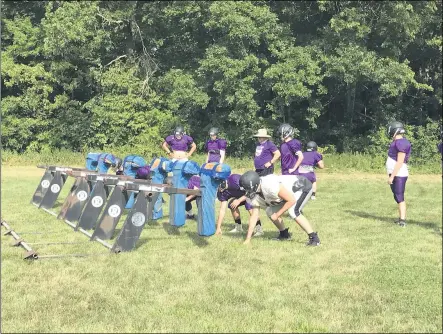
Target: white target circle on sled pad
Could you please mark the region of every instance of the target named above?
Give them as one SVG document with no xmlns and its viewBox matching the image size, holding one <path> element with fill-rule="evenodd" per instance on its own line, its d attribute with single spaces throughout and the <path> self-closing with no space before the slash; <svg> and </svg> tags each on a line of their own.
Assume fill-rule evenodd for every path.
<svg viewBox="0 0 443 334">
<path fill-rule="evenodd" d="M 51 187 L 51 191 L 54 193 L 58 193 L 60 190 L 60 186 L 57 184 L 53 184 Z"/>
<path fill-rule="evenodd" d="M 77 197 L 79 201 L 83 201 L 86 200 L 87 196 L 87 192 L 82 190 L 83 191 L 79 191 L 77 194 Z"/>
<path fill-rule="evenodd" d="M 119 206 L 117 205 L 111 205 L 108 210 L 108 214 L 112 217 L 115 218 L 119 216 L 121 212 L 121 210 Z"/>
<path fill-rule="evenodd" d="M 92 198 L 91 204 L 95 207 L 97 208 L 102 206 L 103 204 L 103 198 L 99 196 L 96 196 Z"/>
<path fill-rule="evenodd" d="M 48 188 L 50 184 L 50 181 L 48 180 L 44 180 L 41 182 L 41 186 L 44 188 Z"/>
<path fill-rule="evenodd" d="M 145 221 L 145 215 L 141 212 L 138 212 L 134 213 L 131 220 L 133 225 L 137 227 L 139 227 L 143 225 Z"/>
</svg>

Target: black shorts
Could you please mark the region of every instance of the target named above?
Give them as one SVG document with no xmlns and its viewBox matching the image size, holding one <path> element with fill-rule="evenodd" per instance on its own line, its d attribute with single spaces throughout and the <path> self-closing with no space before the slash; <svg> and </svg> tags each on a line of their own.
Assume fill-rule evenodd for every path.
<svg viewBox="0 0 443 334">
<path fill-rule="evenodd" d="M 271 166 L 267 168 L 265 167 L 262 169 L 256 169 L 255 172 L 257 172 L 260 177 L 272 174 L 274 173 L 274 165 L 271 165 Z"/>
</svg>

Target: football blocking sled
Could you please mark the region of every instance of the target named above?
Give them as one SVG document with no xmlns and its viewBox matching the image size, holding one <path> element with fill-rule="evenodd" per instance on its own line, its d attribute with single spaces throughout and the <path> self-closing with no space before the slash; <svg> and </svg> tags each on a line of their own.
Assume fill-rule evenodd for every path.
<svg viewBox="0 0 443 334">
<path fill-rule="evenodd" d="M 41 179 L 39 184 L 31 199 L 31 203 L 40 208 L 48 209 L 48 210 L 52 208 L 56 201 L 64 184 L 65 184 L 67 177 L 67 172 L 74 171 L 87 171 L 87 169 L 66 167 L 52 166 L 43 166 L 39 165 L 38 168 L 45 168 L 45 173 Z"/>
<path fill-rule="evenodd" d="M 172 195 L 178 194 L 183 196 L 192 195 L 201 196 L 200 190 L 181 189 L 162 184 L 154 184 L 150 181 L 134 179 L 127 176 L 118 176 L 103 174 L 82 169 L 64 167 L 63 171 L 65 179 L 69 176 L 75 177 L 76 180 L 57 217 L 62 219 L 70 226 L 86 235 L 92 240 L 99 242 L 114 252 L 129 251 L 134 248 L 144 226 L 147 221 L 151 219 L 155 204 L 160 194 L 165 193 Z M 133 207 L 129 213 L 113 245 L 111 245 L 104 241 L 112 238 L 128 198 L 128 191 L 138 193 Z M 187 173 L 197 173 L 200 168 L 195 162 L 188 165 Z M 92 207 L 93 213 L 87 209 L 89 203 Z M 85 230 L 95 228 L 94 232 L 90 233 Z M 97 217 L 101 214 L 100 218 L 96 225 Z M 61 167 L 52 166 L 54 170 Z M 46 170 L 42 180 L 47 176 Z M 198 212 L 204 212 L 201 207 Z M 72 223 L 77 219 L 77 224 Z M 201 220 L 204 214 L 200 214 Z M 107 199 L 109 193 L 111 196 Z M 82 220 L 84 216 L 84 225 Z"/>
</svg>

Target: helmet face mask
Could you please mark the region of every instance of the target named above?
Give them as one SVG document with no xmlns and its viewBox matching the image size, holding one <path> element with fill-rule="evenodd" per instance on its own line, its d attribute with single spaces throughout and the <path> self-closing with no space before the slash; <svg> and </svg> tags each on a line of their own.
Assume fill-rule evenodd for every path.
<svg viewBox="0 0 443 334">
<path fill-rule="evenodd" d="M 175 138 L 182 137 L 184 133 L 184 128 L 181 126 L 177 126 L 175 129 L 174 134 Z"/>
<path fill-rule="evenodd" d="M 241 176 L 240 181 L 240 189 L 245 192 L 245 196 L 250 199 L 254 198 L 256 194 L 261 183 L 261 180 L 258 174 L 254 171 L 248 171 Z"/>
<path fill-rule="evenodd" d="M 220 192 L 222 192 L 226 190 L 227 190 L 228 186 L 228 182 L 227 180 L 223 180 L 220 184 L 218 188 Z"/>
<path fill-rule="evenodd" d="M 122 159 L 121 159 L 117 157 L 115 160 L 115 163 L 113 167 L 117 169 L 117 170 L 121 168 L 122 166 Z"/>
<path fill-rule="evenodd" d="M 286 123 L 283 124 L 282 123 L 278 129 L 278 134 L 280 138 L 282 141 L 289 137 L 292 137 L 294 133 L 294 128 L 290 125 Z"/>
<path fill-rule="evenodd" d="M 212 127 L 211 129 L 210 127 L 209 134 L 211 136 L 217 136 L 219 132 L 218 128 L 214 127 Z"/>
<path fill-rule="evenodd" d="M 396 121 L 394 121 L 388 124 L 387 135 L 391 138 L 395 137 L 397 135 L 406 133 L 405 132 L 405 131 L 403 123 Z"/>
</svg>

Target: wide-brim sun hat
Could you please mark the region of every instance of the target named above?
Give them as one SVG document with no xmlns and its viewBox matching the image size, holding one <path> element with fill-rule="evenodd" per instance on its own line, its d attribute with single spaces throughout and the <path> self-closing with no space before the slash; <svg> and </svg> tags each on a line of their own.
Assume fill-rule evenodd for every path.
<svg viewBox="0 0 443 334">
<path fill-rule="evenodd" d="M 267 134 L 267 129 L 260 129 L 256 132 L 258 133 L 252 136 L 254 137 L 271 138 L 271 136 Z"/>
</svg>

